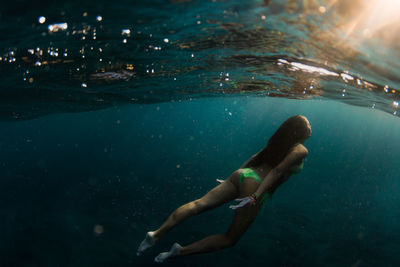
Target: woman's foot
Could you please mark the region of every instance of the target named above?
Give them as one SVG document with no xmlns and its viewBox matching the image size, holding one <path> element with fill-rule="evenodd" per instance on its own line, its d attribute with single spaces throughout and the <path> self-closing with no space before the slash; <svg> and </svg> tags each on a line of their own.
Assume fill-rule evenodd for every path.
<svg viewBox="0 0 400 267">
<path fill-rule="evenodd" d="M 142 241 L 137 251 L 137 255 L 139 256 L 140 255 L 146 250 L 151 247 L 155 244 L 154 232 L 147 232 L 146 235 L 145 239 Z"/>
<path fill-rule="evenodd" d="M 179 254 L 180 250 L 183 247 L 180 244 L 176 243 L 174 243 L 171 248 L 170 251 L 161 253 L 153 260 L 156 262 L 157 262 L 161 263 L 168 258 L 175 256 Z"/>
</svg>

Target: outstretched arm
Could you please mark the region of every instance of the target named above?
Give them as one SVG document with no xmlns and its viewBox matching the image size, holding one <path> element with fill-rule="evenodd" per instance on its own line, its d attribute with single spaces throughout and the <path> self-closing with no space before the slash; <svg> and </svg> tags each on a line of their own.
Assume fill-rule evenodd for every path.
<svg viewBox="0 0 400 267">
<path fill-rule="evenodd" d="M 255 204 L 258 198 L 266 193 L 271 193 L 281 184 L 287 180 L 286 176 L 284 174 L 288 172 L 291 167 L 292 166 L 301 161 L 306 157 L 308 153 L 307 149 L 303 146 L 298 146 L 293 150 L 289 152 L 289 153 L 280 164 L 270 171 L 258 188 L 255 193 L 250 196 L 242 198 L 236 199 L 237 202 L 240 202 L 236 205 L 231 205 L 230 208 L 235 209 L 245 206 L 249 204 Z"/>
<path fill-rule="evenodd" d="M 258 188 L 254 194 L 258 197 L 266 193 L 271 193 L 271 190 L 280 184 L 284 182 L 284 174 L 288 172 L 292 166 L 301 161 L 306 157 L 308 153 L 307 149 L 303 146 L 299 146 L 293 150 L 284 158 L 282 162 L 278 164 L 275 168 L 270 171 Z"/>
</svg>

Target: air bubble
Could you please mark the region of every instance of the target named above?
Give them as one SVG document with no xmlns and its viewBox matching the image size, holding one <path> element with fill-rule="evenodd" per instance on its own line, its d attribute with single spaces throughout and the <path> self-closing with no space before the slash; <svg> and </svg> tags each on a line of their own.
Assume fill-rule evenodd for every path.
<svg viewBox="0 0 400 267">
<path fill-rule="evenodd" d="M 40 16 L 38 19 L 38 22 L 41 24 L 45 23 L 46 19 L 44 16 Z"/>
</svg>

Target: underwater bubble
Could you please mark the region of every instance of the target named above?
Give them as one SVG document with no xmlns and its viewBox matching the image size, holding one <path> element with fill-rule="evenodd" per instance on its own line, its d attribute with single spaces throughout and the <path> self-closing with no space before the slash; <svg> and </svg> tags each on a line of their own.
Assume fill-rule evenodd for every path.
<svg viewBox="0 0 400 267">
<path fill-rule="evenodd" d="M 60 31 L 65 30 L 68 28 L 68 24 L 66 23 L 55 23 L 57 24 L 52 24 L 48 26 L 49 33 L 50 32 L 56 32 Z"/>
<path fill-rule="evenodd" d="M 101 225 L 95 225 L 93 229 L 93 234 L 97 236 L 101 235 L 104 231 L 104 227 Z"/>
<path fill-rule="evenodd" d="M 44 16 L 40 16 L 38 19 L 38 22 L 41 24 L 45 23 L 46 19 Z"/>
<path fill-rule="evenodd" d="M 122 30 L 121 34 L 124 35 L 128 35 L 129 36 L 131 32 L 131 30 L 129 29 L 122 29 Z"/>
<path fill-rule="evenodd" d="M 389 88 L 386 84 L 384 87 L 384 90 L 387 94 L 389 92 Z"/>
</svg>

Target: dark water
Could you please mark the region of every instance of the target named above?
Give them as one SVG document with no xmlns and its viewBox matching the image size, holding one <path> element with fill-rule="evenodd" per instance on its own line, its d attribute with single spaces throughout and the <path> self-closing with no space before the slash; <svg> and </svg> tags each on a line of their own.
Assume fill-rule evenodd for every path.
<svg viewBox="0 0 400 267">
<path fill-rule="evenodd" d="M 399 205 L 400 191 L 398 157 L 400 153 L 398 107 L 400 82 L 397 25 L 392 22 L 379 28 L 356 28 L 351 33 L 346 25 L 360 13 L 359 2 L 291 1 L 120 1 L 100 1 L 38 2 L 19 1 L 0 7 L 0 76 L 2 82 L 0 86 L 0 213 L 0 266 L 154 266 L 153 258 L 176 242 L 185 245 L 211 234 L 225 232 L 234 213 L 225 206 L 190 219 L 175 229 L 143 256 L 137 257 L 134 252 L 146 232 L 157 228 L 175 207 L 201 196 L 216 185 L 215 178 L 226 178 L 251 155 L 261 149 L 280 124 L 289 116 L 300 114 L 307 116 L 313 126 L 313 134 L 306 144 L 310 152 L 303 172 L 293 177 L 279 189 L 252 226 L 235 247 L 214 253 L 187 257 L 166 262 L 165 266 L 235 266 L 260 265 L 283 266 L 398 266 L 400 262 Z M 47 18 L 43 25 L 39 21 L 40 16 Z"/>
</svg>

